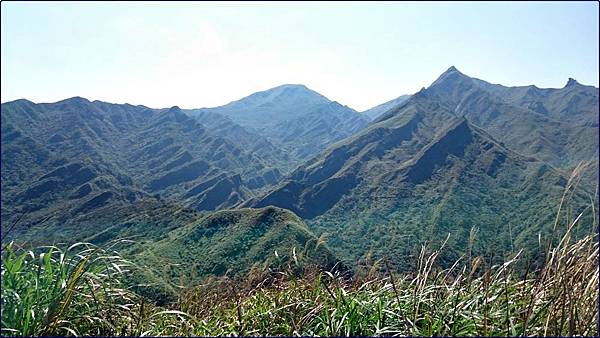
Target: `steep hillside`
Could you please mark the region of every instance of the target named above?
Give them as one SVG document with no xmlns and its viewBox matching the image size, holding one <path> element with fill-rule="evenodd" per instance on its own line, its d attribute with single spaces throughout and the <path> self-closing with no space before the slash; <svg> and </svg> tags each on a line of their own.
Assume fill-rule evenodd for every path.
<svg viewBox="0 0 600 338">
<path fill-rule="evenodd" d="M 536 245 L 538 231 L 545 237 L 566 182 L 563 174 L 544 162 L 514 152 L 462 117 L 458 117 L 444 105 L 440 105 L 427 90 L 418 93 L 360 133 L 333 146 L 319 156 L 300 167 L 275 189 L 261 198 L 250 201 L 248 205 L 259 206 L 273 205 L 289 209 L 308 220 L 308 224 L 318 234 L 327 233 L 330 246 L 338 256 L 353 261 L 371 251 L 378 257 L 389 257 L 399 269 L 411 268 L 411 256 L 425 241 L 439 243 L 451 234 L 448 244 L 450 249 L 441 260 L 449 263 L 465 252 L 471 227 L 476 227 L 480 231 L 474 252 L 481 254 L 494 252 L 500 256 L 513 244 Z"/>
<path fill-rule="evenodd" d="M 500 141 L 505 142 L 510 148 L 525 154 L 534 156 L 551 164 L 566 168 L 570 167 L 582 160 L 594 159 L 598 157 L 598 88 L 580 85 L 573 80 L 562 89 L 541 89 L 534 86 L 516 87 L 506 87 L 471 78 L 451 67 L 438 78 L 426 91 L 455 114 L 466 117 L 475 124 L 483 128 Z"/>
<path fill-rule="evenodd" d="M 321 214 L 327 210 L 348 192 L 357 186 L 364 179 L 384 174 L 401 163 L 408 160 L 435 137 L 436 131 L 442 127 L 444 122 L 456 118 L 439 105 L 417 94 L 413 99 L 403 106 L 403 113 L 394 116 L 383 122 L 370 125 L 367 129 L 352 137 L 336 144 L 294 171 L 288 179 L 270 193 L 263 197 L 258 205 L 277 205 L 291 210 L 304 218 L 312 218 Z M 320 200 L 321 195 L 326 200 Z M 362 176 L 361 171 L 366 171 Z"/>
<path fill-rule="evenodd" d="M 228 140 L 232 143 L 243 149 L 256 154 L 272 166 L 286 173 L 294 169 L 298 162 L 278 145 L 275 145 L 265 137 L 261 135 L 256 131 L 251 128 L 245 128 L 235 122 L 225 115 L 210 111 L 198 110 L 184 110 L 184 112 L 194 117 L 201 124 L 211 131 L 211 133 Z"/>
<path fill-rule="evenodd" d="M 336 261 L 325 245 L 319 241 L 308 229 L 301 219 L 289 211 L 273 207 L 260 209 L 227 210 L 210 213 L 196 221 L 190 222 L 184 226 L 173 231 L 169 235 L 147 247 L 146 251 L 139 253 L 156 264 L 150 264 L 156 267 L 158 274 L 169 280 L 176 281 L 183 280 L 192 280 L 199 276 L 216 275 L 233 275 L 249 271 L 254 266 L 273 266 L 296 259 L 299 264 L 315 263 L 324 267 L 332 267 Z"/>
<path fill-rule="evenodd" d="M 372 120 L 374 120 L 389 110 L 402 103 L 406 101 L 411 95 L 401 95 L 401 96 L 371 108 L 361 113 L 367 116 Z"/>
<path fill-rule="evenodd" d="M 278 144 L 293 158 L 304 159 L 310 158 L 325 149 L 329 145 L 352 135 L 366 127 L 367 122 L 361 115 L 350 109 L 336 102 L 332 102 L 317 106 L 313 110 L 293 119 L 279 123 L 272 128 L 270 138 L 274 140 Z"/>
<path fill-rule="evenodd" d="M 128 203 L 150 194 L 177 200 L 205 211 L 234 205 L 266 186 L 276 183 L 281 176 L 278 169 L 270 166 L 270 162 L 248 149 L 243 149 L 226 139 L 215 135 L 177 108 L 158 110 L 140 106 L 110 104 L 98 101 L 91 102 L 82 98 L 74 98 L 54 103 L 38 104 L 23 100 L 2 104 L 2 199 L 3 225 L 25 214 L 24 223 L 33 223 L 55 214 L 64 218 L 110 203 Z"/>
<path fill-rule="evenodd" d="M 271 89 L 253 94 L 249 96 L 220 107 L 196 109 L 187 111 L 191 116 L 196 116 L 205 120 L 212 114 L 216 113 L 227 117 L 248 130 L 232 135 L 234 129 L 239 131 L 239 128 L 227 127 L 226 133 L 222 133 L 223 137 L 239 138 L 241 134 L 251 133 L 261 135 L 255 140 L 266 139 L 268 143 L 273 145 L 280 150 L 272 154 L 283 153 L 289 156 L 288 166 L 283 165 L 281 170 L 292 169 L 302 162 L 315 155 L 331 144 L 337 141 L 349 136 L 362 129 L 368 124 L 369 118 L 350 108 L 329 100 L 320 94 L 302 85 L 283 85 Z M 248 143 L 245 136 L 243 143 Z M 264 145 L 264 141 L 256 141 Z"/>
</svg>

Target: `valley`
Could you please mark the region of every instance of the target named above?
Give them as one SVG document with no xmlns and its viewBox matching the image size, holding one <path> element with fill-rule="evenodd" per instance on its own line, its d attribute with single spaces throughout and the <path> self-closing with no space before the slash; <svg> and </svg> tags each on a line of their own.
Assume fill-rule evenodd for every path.
<svg viewBox="0 0 600 338">
<path fill-rule="evenodd" d="M 350 265 L 367 256 L 389 259 L 396 271 L 414 270 L 414 255 L 424 243 L 440 245 L 450 233 L 441 265 L 449 264 L 465 253 L 470 231 L 478 231 L 478 240 L 471 250 L 474 255 L 497 254 L 498 260 L 510 254 L 515 245 L 535 252 L 536 242 L 548 240 L 558 204 L 565 189 L 572 189 L 571 208 L 562 212 L 574 215 L 585 209 L 597 185 L 592 174 L 598 167 L 598 89 L 569 80 L 565 88 L 507 87 L 468 77 L 452 66 L 428 87 L 361 113 L 332 101 L 302 85 L 282 85 L 215 108 L 189 109 L 119 105 L 77 97 L 54 103 L 39 104 L 24 100 L 2 103 L 2 227 L 4 236 L 26 243 L 89 241 L 98 244 L 121 238 L 136 238 L 133 252 L 149 259 L 173 261 L 193 256 L 200 259 L 194 273 L 197 277 L 247 272 L 250 266 L 270 261 L 275 250 L 288 253 L 320 238 L 328 258 L 314 261 L 327 267 L 335 260 Z M 283 221 L 288 220 L 297 228 L 274 235 L 268 229 L 236 238 L 231 231 L 239 227 L 281 227 Z M 568 185 L 571 171 L 581 160 L 590 162 L 577 188 Z M 278 206 L 276 216 L 253 217 L 254 212 Z M 168 283 L 183 277 L 180 273 L 157 271 Z M 217 233 L 193 230 L 217 225 Z M 214 254 L 228 247 L 231 253 Z M 262 241 L 263 235 L 274 239 Z"/>
<path fill-rule="evenodd" d="M 599 3 L 586 1 L 526 2 L 233 2 L 77 2 L 1 1 L 0 193 L 1 337 L 598 337 L 600 181 Z"/>
</svg>

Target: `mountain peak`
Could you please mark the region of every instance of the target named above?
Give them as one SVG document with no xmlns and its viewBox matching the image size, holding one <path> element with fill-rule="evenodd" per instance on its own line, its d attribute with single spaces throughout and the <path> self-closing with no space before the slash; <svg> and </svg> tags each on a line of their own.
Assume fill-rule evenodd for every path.
<svg viewBox="0 0 600 338">
<path fill-rule="evenodd" d="M 451 66 L 434 81 L 430 87 L 432 87 L 439 84 L 449 82 L 447 81 L 454 83 L 455 81 L 459 81 L 463 79 L 472 79 L 460 72 L 455 66 Z"/>
<path fill-rule="evenodd" d="M 453 65 L 449 67 L 444 73 L 457 72 L 459 72 L 457 68 Z"/>
<path fill-rule="evenodd" d="M 288 96 L 303 96 L 312 100 L 317 100 L 323 103 L 329 101 L 326 97 L 302 84 L 285 84 L 254 94 L 260 94 L 265 95 L 268 97 L 274 98 L 278 97 L 283 94 L 280 98 L 287 100 Z"/>
<path fill-rule="evenodd" d="M 452 65 L 445 71 L 440 75 L 440 78 L 451 74 L 462 75 L 464 76 L 464 74 L 459 71 L 456 67 Z"/>
<path fill-rule="evenodd" d="M 233 110 L 241 109 L 244 116 L 246 114 L 248 109 L 267 105 L 278 106 L 279 110 L 285 106 L 294 106 L 297 110 L 300 103 L 312 104 L 330 102 L 327 98 L 301 84 L 285 84 L 255 93 L 236 101 L 234 101 L 222 107 L 226 107 Z"/>
<path fill-rule="evenodd" d="M 13 104 L 34 104 L 33 102 L 27 99 L 21 98 L 23 99 L 12 100 L 14 101 L 3 102 L 2 105 L 10 103 Z"/>
<path fill-rule="evenodd" d="M 173 107 L 169 108 L 168 112 L 177 112 L 181 111 L 180 107 L 179 107 L 175 105 L 176 106 L 171 106 Z"/>
<path fill-rule="evenodd" d="M 239 105 L 240 103 L 243 105 L 252 105 L 256 104 L 260 105 L 273 100 L 288 100 L 290 96 L 295 97 L 302 97 L 309 98 L 312 100 L 319 100 L 321 103 L 330 101 L 327 98 L 302 84 L 283 84 L 278 86 L 254 93 L 237 101 L 234 101 L 225 106 Z"/>
<path fill-rule="evenodd" d="M 575 86 L 580 84 L 577 82 L 578 81 L 572 78 L 569 78 L 567 83 L 566 83 L 565 87 L 570 87 Z"/>
<path fill-rule="evenodd" d="M 287 88 L 294 89 L 300 89 L 307 90 L 308 88 L 303 84 L 285 84 L 278 86 L 271 89 L 283 89 Z"/>
<path fill-rule="evenodd" d="M 87 99 L 83 97 L 77 96 L 69 98 L 56 102 L 59 103 L 89 103 L 91 102 Z"/>
</svg>

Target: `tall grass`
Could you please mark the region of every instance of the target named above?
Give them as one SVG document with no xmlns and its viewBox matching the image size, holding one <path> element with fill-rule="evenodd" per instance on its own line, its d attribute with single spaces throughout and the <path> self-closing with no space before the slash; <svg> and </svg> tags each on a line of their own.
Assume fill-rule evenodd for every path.
<svg viewBox="0 0 600 338">
<path fill-rule="evenodd" d="M 502 265 L 488 266 L 482 257 L 457 262 L 449 269 L 436 269 L 436 259 L 442 249 L 427 253 L 424 247 L 419 257 L 419 269 L 410 275 L 380 274 L 370 273 L 359 279 L 306 268 L 302 278 L 293 273 L 267 271 L 255 272 L 254 281 L 248 281 L 214 278 L 183 293 L 179 302 L 168 309 L 156 307 L 127 289 L 121 280 L 132 265 L 114 253 L 85 244 L 79 244 L 62 251 L 54 246 L 35 251 L 20 250 L 9 244 L 2 253 L 2 334 L 24 336 L 49 335 L 271 335 L 321 335 L 504 336 L 573 335 L 594 336 L 598 335 L 598 240 L 593 234 L 574 241 L 567 231 L 557 246 L 548 251 L 546 262 L 540 270 L 519 272 L 513 268 L 520 258 L 519 253 Z"/>
<path fill-rule="evenodd" d="M 64 250 L 54 246 L 42 247 L 35 250 L 24 250 L 16 247 L 15 243 L 10 243 L 2 249 L 2 300 L 2 336 L 108 335 L 138 335 L 143 333 L 144 302 L 141 298 L 127 289 L 122 279 L 130 270 L 132 264 L 110 249 L 104 249 L 85 243 L 77 243 Z"/>
<path fill-rule="evenodd" d="M 417 270 L 410 274 L 392 274 L 385 259 L 378 261 L 350 276 L 310 267 L 289 266 L 280 271 L 256 268 L 243 279 L 207 278 L 202 284 L 183 291 L 178 301 L 167 308 L 158 307 L 131 291 L 124 282 L 127 275 L 135 271 L 134 266 L 109 247 L 104 249 L 80 242 L 63 250 L 57 247 L 45 247 L 27 251 L 11 243 L 2 249 L 2 336 L 74 335 L 162 335 L 195 335 L 206 336 L 247 335 L 391 336 L 598 336 L 598 224 L 595 216 L 597 201 L 592 200 L 591 232 L 584 236 L 575 237 L 575 229 L 582 228 L 583 213 L 565 223 L 558 216 L 554 225 L 555 235 L 545 248 L 541 245 L 542 264 L 534 269 L 524 259 L 520 250 L 502 264 L 492 265 L 492 260 L 481 256 L 473 257 L 471 249 L 448 269 L 440 269 L 437 260 L 445 245 L 431 252 L 424 245 L 418 257 Z M 570 198 L 576 181 L 570 179 L 558 212 Z M 469 249 L 476 238 L 477 228 L 470 232 Z"/>
<path fill-rule="evenodd" d="M 417 269 L 413 274 L 396 275 L 391 273 L 386 260 L 376 262 L 351 278 L 333 273 L 308 269 L 301 279 L 290 266 L 287 273 L 275 272 L 254 275 L 252 279 L 263 281 L 257 284 L 225 279 L 211 280 L 203 285 L 188 290 L 181 298 L 179 308 L 195 318 L 194 335 L 283 335 L 358 336 L 362 335 L 461 336 L 598 336 L 598 275 L 598 226 L 596 216 L 597 200 L 591 199 L 592 224 L 581 225 L 585 210 L 575 218 L 561 217 L 561 211 L 572 198 L 582 166 L 578 166 L 569 180 L 559 206 L 551 237 L 546 247 L 540 246 L 541 265 L 534 264 L 519 251 L 502 264 L 492 265 L 492 260 L 482 256 L 473 257 L 470 248 L 476 239 L 477 229 L 471 229 L 468 252 L 448 269 L 440 269 L 436 262 L 445 245 L 429 253 L 424 245 L 418 257 Z M 591 229 L 583 236 L 575 237 L 577 227 Z M 381 275 L 378 265 L 385 265 L 387 273 Z"/>
<path fill-rule="evenodd" d="M 244 293 L 225 292 L 219 297 L 220 291 L 233 287 L 224 280 L 217 290 L 214 283 L 190 290 L 191 296 L 183 298 L 182 308 L 198 319 L 195 335 L 308 335 L 345 336 L 368 335 L 455 336 L 548 336 L 569 335 L 598 336 L 598 240 L 591 235 L 571 244 L 568 233 L 559 246 L 552 249 L 546 265 L 539 271 L 518 274 L 511 269 L 519 259 L 519 254 L 504 264 L 486 268 L 477 278 L 474 271 L 486 263 L 478 256 L 469 264 L 457 262 L 451 269 L 439 270 L 434 269 L 439 250 L 427 255 L 423 249 L 418 270 L 414 275 L 391 275 L 361 280 L 351 280 L 325 272 L 299 279 L 287 275 L 271 276 L 277 280 L 268 287 L 259 286 Z"/>
</svg>

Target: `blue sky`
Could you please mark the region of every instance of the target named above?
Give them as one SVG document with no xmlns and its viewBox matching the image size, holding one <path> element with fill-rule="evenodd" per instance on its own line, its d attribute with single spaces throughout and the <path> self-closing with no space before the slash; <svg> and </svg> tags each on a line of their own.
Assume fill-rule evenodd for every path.
<svg viewBox="0 0 600 338">
<path fill-rule="evenodd" d="M 301 83 L 333 99 L 360 111 L 403 94 L 414 93 L 432 82 L 452 64 L 467 75 L 506 85 L 534 84 L 540 87 L 563 87 L 570 76 L 585 84 L 598 86 L 598 3 L 394 3 L 212 3 L 10 3 L 2 2 L 1 14 L 1 102 L 22 98 L 38 102 L 51 102 L 74 96 L 120 103 L 143 104 L 152 107 L 178 106 L 185 108 L 216 106 L 283 83 Z"/>
</svg>

